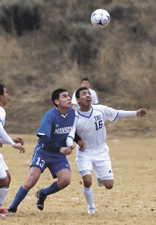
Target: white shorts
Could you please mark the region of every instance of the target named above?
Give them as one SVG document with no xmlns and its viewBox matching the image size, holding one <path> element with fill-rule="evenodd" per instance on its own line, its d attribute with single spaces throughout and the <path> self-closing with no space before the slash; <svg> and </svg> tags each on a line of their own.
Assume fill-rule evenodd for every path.
<svg viewBox="0 0 156 225">
<path fill-rule="evenodd" d="M 5 162 L 4 161 L 3 157 L 1 158 L 0 159 L 0 179 L 2 179 L 6 177 L 7 177 L 6 169 L 7 171 L 8 169 L 8 168 Z"/>
<path fill-rule="evenodd" d="M 91 171 L 93 170 L 96 176 L 96 178 L 100 178 L 102 180 L 112 180 L 114 179 L 113 174 L 111 163 L 111 161 L 109 160 L 92 160 L 92 158 L 76 158 L 76 161 L 78 169 L 79 172 L 86 171 Z"/>
</svg>

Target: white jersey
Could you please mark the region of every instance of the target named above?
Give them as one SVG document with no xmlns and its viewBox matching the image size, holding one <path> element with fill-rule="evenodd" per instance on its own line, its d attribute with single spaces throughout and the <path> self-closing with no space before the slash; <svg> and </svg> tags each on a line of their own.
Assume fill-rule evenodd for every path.
<svg viewBox="0 0 156 225">
<path fill-rule="evenodd" d="M 8 135 L 5 131 L 3 127 L 4 127 L 5 123 L 6 112 L 5 112 L 4 108 L 0 106 L 0 141 L 5 144 L 10 144 L 11 146 L 15 144 L 13 141 Z M 2 154 L 0 152 L 0 158 L 2 158 Z"/>
<path fill-rule="evenodd" d="M 79 151 L 79 149 L 77 149 L 76 157 L 85 157 L 98 154 L 98 158 L 100 157 L 100 153 L 102 154 L 102 158 L 104 155 L 108 157 L 108 153 L 109 149 L 106 144 L 107 137 L 106 130 L 104 122 L 108 119 L 108 120 L 113 121 L 116 119 L 117 115 L 117 110 L 114 109 L 106 106 L 100 105 L 93 105 L 89 111 L 87 112 L 76 111 L 75 121 L 72 129 L 68 136 L 73 139 L 74 139 L 76 133 L 81 139 L 85 144 L 85 151 L 83 152 Z"/>
<path fill-rule="evenodd" d="M 4 109 L 4 108 L 0 106 L 0 123 L 1 121 L 3 128 L 5 124 L 5 122 L 6 113 Z"/>
<path fill-rule="evenodd" d="M 92 89 L 89 88 L 89 90 L 91 93 L 92 99 L 92 103 L 93 105 L 97 105 L 99 103 L 98 98 L 96 92 Z M 76 99 L 75 92 L 76 94 L 76 90 L 73 94 L 71 102 L 72 105 L 76 105 L 76 109 L 77 111 L 80 107 Z"/>
</svg>

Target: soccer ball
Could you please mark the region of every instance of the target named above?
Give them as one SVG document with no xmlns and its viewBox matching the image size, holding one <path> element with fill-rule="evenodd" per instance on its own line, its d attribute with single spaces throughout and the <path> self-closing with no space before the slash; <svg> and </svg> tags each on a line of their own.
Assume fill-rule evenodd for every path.
<svg viewBox="0 0 156 225">
<path fill-rule="evenodd" d="M 110 22 L 110 15 L 106 10 L 102 9 L 98 9 L 94 11 L 91 16 L 91 23 L 95 26 L 102 28 L 105 28 Z"/>
</svg>

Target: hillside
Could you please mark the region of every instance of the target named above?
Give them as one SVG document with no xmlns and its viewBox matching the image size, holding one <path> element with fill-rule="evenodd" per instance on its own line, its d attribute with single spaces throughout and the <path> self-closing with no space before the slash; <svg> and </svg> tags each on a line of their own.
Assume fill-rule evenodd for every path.
<svg viewBox="0 0 156 225">
<path fill-rule="evenodd" d="M 72 1 L 68 0 L 59 0 L 55 1 L 45 0 L 24 1 L 20 0 L 8 1 L 0 0 L 0 7 L 0 82 L 5 83 L 9 98 L 8 104 L 5 108 L 7 113 L 5 129 L 10 133 L 36 133 L 41 120 L 45 112 L 52 107 L 51 96 L 52 91 L 62 86 L 68 90 L 70 95 L 79 87 L 81 78 L 88 77 L 91 82 L 91 87 L 97 91 L 100 103 L 118 109 L 133 110 L 143 107 L 148 109 L 148 117 L 139 119 L 135 118 L 119 120 L 114 123 L 107 123 L 107 129 L 109 137 L 127 136 L 154 137 L 155 126 L 156 81 L 155 69 L 156 67 L 156 5 L 153 0 L 131 0 L 127 1 L 123 0 L 119 1 L 113 0 L 76 0 Z M 111 21 L 108 27 L 104 29 L 94 28 L 90 22 L 90 15 L 96 8 L 103 8 L 109 11 L 111 17 Z"/>
</svg>

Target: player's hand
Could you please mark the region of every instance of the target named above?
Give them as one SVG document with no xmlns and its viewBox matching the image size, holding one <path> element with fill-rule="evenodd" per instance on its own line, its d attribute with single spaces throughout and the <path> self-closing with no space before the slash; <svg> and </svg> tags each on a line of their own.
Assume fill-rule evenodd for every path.
<svg viewBox="0 0 156 225">
<path fill-rule="evenodd" d="M 79 151 L 82 151 L 82 153 L 85 149 L 85 144 L 81 139 L 80 141 L 79 139 L 78 144 L 80 147 Z"/>
<path fill-rule="evenodd" d="M 67 155 L 71 154 L 74 147 L 74 145 L 70 145 L 69 147 L 62 147 L 60 150 L 61 153 Z"/>
<path fill-rule="evenodd" d="M 14 144 L 13 147 L 20 150 L 20 153 L 25 153 L 25 148 L 20 144 Z"/>
<path fill-rule="evenodd" d="M 3 145 L 3 144 L 0 140 L 0 147 L 4 146 Z"/>
<path fill-rule="evenodd" d="M 72 151 L 75 147 L 74 145 L 70 145 L 69 148 L 71 148 Z"/>
<path fill-rule="evenodd" d="M 11 139 L 16 143 L 21 143 L 19 144 L 24 145 L 24 141 L 23 138 L 19 137 L 16 137 Z"/>
<path fill-rule="evenodd" d="M 139 117 L 142 117 L 147 115 L 147 110 L 142 108 L 143 109 L 139 109 L 137 112 L 137 116 Z"/>
</svg>

